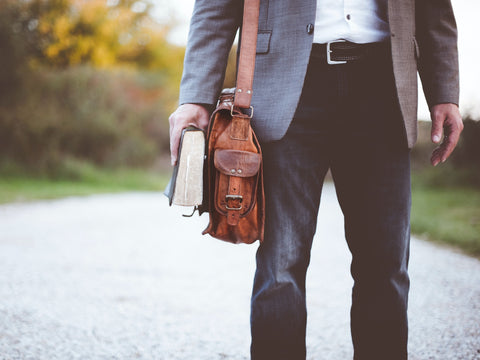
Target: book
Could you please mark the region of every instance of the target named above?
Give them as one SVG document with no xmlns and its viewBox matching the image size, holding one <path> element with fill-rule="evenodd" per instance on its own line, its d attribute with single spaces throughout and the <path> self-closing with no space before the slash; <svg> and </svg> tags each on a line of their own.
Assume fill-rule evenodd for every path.
<svg viewBox="0 0 480 360">
<path fill-rule="evenodd" d="M 169 199 L 169 205 L 190 206 L 196 207 L 202 204 L 203 196 L 203 171 L 205 156 L 205 135 L 203 131 L 195 127 L 191 126 L 182 131 L 178 153 L 177 161 L 174 167 L 172 176 L 168 185 L 164 193 Z"/>
</svg>

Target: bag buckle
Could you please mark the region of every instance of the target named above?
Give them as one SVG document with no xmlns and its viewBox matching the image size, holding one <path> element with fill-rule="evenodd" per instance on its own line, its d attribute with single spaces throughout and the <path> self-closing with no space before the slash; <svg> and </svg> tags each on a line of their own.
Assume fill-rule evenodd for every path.
<svg viewBox="0 0 480 360">
<path fill-rule="evenodd" d="M 239 195 L 226 195 L 226 200 L 227 204 L 225 206 L 227 210 L 234 210 L 238 211 L 242 209 L 242 205 L 241 204 L 243 200 L 243 196 Z M 230 200 L 238 200 L 239 207 L 229 207 L 228 203 L 229 201 Z"/>
<path fill-rule="evenodd" d="M 250 114 L 243 114 L 245 115 L 249 118 L 252 119 L 254 110 L 253 106 L 251 106 L 249 107 L 250 111 Z M 231 107 L 231 115 L 233 118 L 234 114 L 234 104 L 232 104 Z"/>
<path fill-rule="evenodd" d="M 331 48 L 331 44 L 335 43 L 346 42 L 346 40 L 341 39 L 339 40 L 330 41 L 327 43 L 326 50 L 327 63 L 331 65 L 342 64 L 348 63 L 346 62 L 348 61 L 340 61 L 332 60 L 331 58 L 331 54 L 333 51 Z"/>
</svg>

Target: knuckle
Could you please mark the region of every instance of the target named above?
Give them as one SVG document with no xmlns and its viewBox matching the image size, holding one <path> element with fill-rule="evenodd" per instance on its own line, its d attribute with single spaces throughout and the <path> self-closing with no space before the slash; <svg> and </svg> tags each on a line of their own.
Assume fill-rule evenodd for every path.
<svg viewBox="0 0 480 360">
<path fill-rule="evenodd" d="M 438 131 L 442 128 L 443 124 L 443 121 L 438 117 L 434 116 L 432 119 L 432 129 L 436 129 L 434 130 Z"/>
<path fill-rule="evenodd" d="M 433 114 L 434 118 L 439 119 L 442 117 L 443 111 L 441 109 L 437 108 L 436 108 L 433 110 Z"/>
</svg>

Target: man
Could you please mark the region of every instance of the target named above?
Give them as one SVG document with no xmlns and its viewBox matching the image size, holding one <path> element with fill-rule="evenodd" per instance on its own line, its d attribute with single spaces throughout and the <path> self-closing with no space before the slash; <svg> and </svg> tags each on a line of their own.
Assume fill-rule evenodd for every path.
<svg viewBox="0 0 480 360">
<path fill-rule="evenodd" d="M 455 147 L 463 127 L 458 108 L 458 71 L 456 26 L 450 0 L 372 0 L 341 2 L 330 0 L 261 0 L 256 62 L 252 104 L 255 108 L 253 126 L 262 143 L 266 199 L 265 239 L 257 251 L 257 266 L 251 304 L 252 359 L 305 359 L 305 334 L 306 320 L 305 279 L 324 175 L 331 168 L 338 197 L 345 219 L 345 234 L 352 257 L 351 271 L 354 279 L 351 314 L 351 328 L 355 359 L 374 359 L 391 360 L 407 358 L 407 318 L 410 193 L 409 150 L 416 140 L 417 88 L 417 68 L 420 75 L 432 117 L 432 141 L 440 144 L 433 152 L 431 160 L 433 166 L 446 160 Z M 180 106 L 170 117 L 171 152 L 173 163 L 176 159 L 180 130 L 189 125 L 206 128 L 210 110 L 221 88 L 228 52 L 241 21 L 243 1 L 233 0 L 197 0 L 193 14 L 180 93 Z"/>
</svg>

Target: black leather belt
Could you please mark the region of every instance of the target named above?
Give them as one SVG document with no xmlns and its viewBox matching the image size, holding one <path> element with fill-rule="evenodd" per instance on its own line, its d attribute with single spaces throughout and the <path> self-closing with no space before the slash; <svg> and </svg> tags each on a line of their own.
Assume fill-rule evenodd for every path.
<svg viewBox="0 0 480 360">
<path fill-rule="evenodd" d="M 389 42 L 379 42 L 360 44 L 355 43 L 343 40 L 335 40 L 337 41 L 332 41 L 325 44 L 321 44 L 313 43 L 311 57 L 326 59 L 328 64 L 333 65 L 357 61 L 388 54 Z"/>
</svg>

